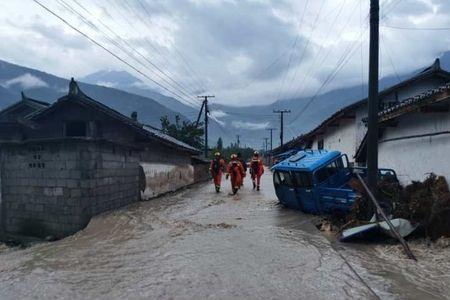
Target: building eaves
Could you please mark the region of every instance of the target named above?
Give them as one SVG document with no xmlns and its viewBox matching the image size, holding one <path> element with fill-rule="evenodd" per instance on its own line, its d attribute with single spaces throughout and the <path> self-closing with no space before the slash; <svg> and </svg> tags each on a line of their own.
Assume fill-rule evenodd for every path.
<svg viewBox="0 0 450 300">
<path fill-rule="evenodd" d="M 193 147 L 188 144 L 178 140 L 164 133 L 160 130 L 150 126 L 144 124 L 143 128 L 150 136 L 158 139 L 161 140 L 168 142 L 177 147 L 188 151 L 194 154 L 197 154 L 201 152 L 200 150 Z"/>
<path fill-rule="evenodd" d="M 4 115 L 22 105 L 26 105 L 34 109 L 36 110 L 34 111 L 39 111 L 46 108 L 50 106 L 50 104 L 46 102 L 34 99 L 27 97 L 22 91 L 21 96 L 21 101 L 16 102 L 7 107 L 0 111 L 0 115 Z"/>
<path fill-rule="evenodd" d="M 407 99 L 396 105 L 382 111 L 378 112 L 379 121 L 380 123 L 385 122 L 392 119 L 402 115 L 416 110 L 422 107 L 430 104 L 439 102 L 450 98 L 450 81 L 444 85 L 437 88 L 431 89 L 425 92 L 415 96 Z"/>
<path fill-rule="evenodd" d="M 323 129 L 330 123 L 335 121 L 349 111 L 363 104 L 367 103 L 368 99 L 364 98 L 339 110 L 326 119 L 316 127 L 312 130 L 305 134 L 301 135 L 280 147 L 274 149 L 272 153 L 277 153 L 280 151 L 285 151 L 290 148 L 298 144 L 306 141 L 312 138 L 315 134 L 319 132 Z M 382 97 L 398 89 L 414 82 L 418 80 L 421 80 L 434 75 L 437 75 L 450 80 L 450 73 L 440 68 L 440 61 L 438 57 L 432 65 L 426 68 L 420 72 L 410 78 L 390 87 L 383 90 L 379 92 L 379 97 Z"/>
<path fill-rule="evenodd" d="M 423 107 L 432 104 L 444 101 L 450 99 L 450 81 L 448 83 L 439 87 L 432 89 L 428 90 L 425 92 L 415 96 L 407 99 L 397 105 L 393 106 L 378 113 L 379 123 L 383 123 L 401 116 L 418 110 Z M 367 132 L 357 149 L 354 157 L 357 161 L 361 161 L 365 153 L 366 148 Z M 363 121 L 367 121 L 367 118 L 363 120 Z"/>
<path fill-rule="evenodd" d="M 167 135 L 156 129 L 142 124 L 99 102 L 93 99 L 82 92 L 73 78 L 72 78 L 69 85 L 69 91 L 68 95 L 59 98 L 57 102 L 45 109 L 34 113 L 31 119 L 36 120 L 48 114 L 56 109 L 62 103 L 69 101 L 75 101 L 80 104 L 101 112 L 132 128 L 139 133 L 147 137 L 155 139 L 165 143 L 166 145 L 174 147 L 190 153 L 199 153 L 199 150 L 172 137 Z"/>
</svg>

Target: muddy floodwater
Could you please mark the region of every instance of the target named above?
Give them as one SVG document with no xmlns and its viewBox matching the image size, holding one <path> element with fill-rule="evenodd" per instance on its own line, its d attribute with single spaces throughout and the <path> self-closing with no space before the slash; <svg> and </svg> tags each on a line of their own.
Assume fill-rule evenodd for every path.
<svg viewBox="0 0 450 300">
<path fill-rule="evenodd" d="M 202 184 L 172 195 L 134 205 L 93 218 L 86 229 L 73 236 L 57 242 L 39 244 L 23 250 L 0 247 L 0 299 L 54 298 L 75 299 L 209 299 L 445 299 L 450 299 L 450 263 L 449 248 L 429 252 L 426 245 L 417 244 L 414 248 L 420 262 L 406 260 L 399 246 L 352 245 L 342 244 L 325 237 L 311 224 L 312 217 L 278 206 L 269 174 L 264 176 L 262 192 L 251 191 L 249 180 L 237 196 L 228 196 L 229 182 L 224 182 L 224 192 L 215 195 L 212 184 Z"/>
</svg>

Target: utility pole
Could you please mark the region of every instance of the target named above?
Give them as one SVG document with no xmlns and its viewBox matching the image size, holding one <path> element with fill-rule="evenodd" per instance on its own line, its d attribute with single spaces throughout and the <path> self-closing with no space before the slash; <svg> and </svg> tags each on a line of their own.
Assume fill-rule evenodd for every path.
<svg viewBox="0 0 450 300">
<path fill-rule="evenodd" d="M 237 143 L 237 148 L 240 148 L 240 135 L 236 135 Z"/>
<path fill-rule="evenodd" d="M 370 0 L 370 29 L 369 62 L 369 79 L 368 102 L 368 121 L 367 144 L 367 157 L 368 179 L 369 188 L 371 189 L 372 193 L 376 194 L 378 174 L 378 113 L 379 109 L 378 94 L 378 83 L 379 53 L 379 0 Z"/>
<path fill-rule="evenodd" d="M 266 128 L 266 130 L 270 131 L 270 149 L 272 152 L 273 148 L 273 131 L 277 129 L 275 128 Z"/>
<path fill-rule="evenodd" d="M 283 146 L 284 128 L 284 114 L 287 113 L 291 113 L 291 111 L 289 110 L 284 109 L 282 110 L 273 110 L 273 113 L 277 113 L 280 114 L 280 146 Z"/>
<path fill-rule="evenodd" d="M 202 98 L 203 100 L 202 106 L 197 120 L 197 126 L 199 121 L 199 120 L 203 107 L 204 109 L 204 127 L 205 125 L 204 134 L 204 152 L 205 158 L 207 158 L 209 149 L 208 148 L 208 116 L 209 112 L 208 103 L 208 98 L 213 98 L 216 96 L 207 95 L 203 95 L 205 96 L 197 96 L 198 98 Z"/>
<path fill-rule="evenodd" d="M 264 138 L 265 142 L 265 151 L 267 154 L 268 146 L 268 139 L 270 138 L 266 137 Z"/>
</svg>

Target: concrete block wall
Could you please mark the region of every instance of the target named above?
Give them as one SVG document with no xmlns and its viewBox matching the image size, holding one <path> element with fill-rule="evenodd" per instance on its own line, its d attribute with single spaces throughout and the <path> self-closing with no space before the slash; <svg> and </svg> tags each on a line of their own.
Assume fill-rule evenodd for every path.
<svg viewBox="0 0 450 300">
<path fill-rule="evenodd" d="M 128 150 L 114 145 L 98 142 L 74 139 L 64 139 L 52 141 L 1 146 L 2 155 L 1 182 L 1 204 L 2 212 L 1 225 L 6 232 L 43 237 L 50 235 L 57 237 L 62 237 L 72 234 L 86 226 L 93 215 L 131 203 L 139 200 L 139 173 L 137 156 Z"/>
<path fill-rule="evenodd" d="M 97 147 L 97 151 L 88 151 L 83 159 L 83 163 L 87 165 L 86 168 L 92 170 L 93 174 L 89 179 L 85 181 L 85 185 L 89 185 L 91 188 L 90 200 L 92 209 L 92 214 L 96 215 L 103 212 L 121 207 L 140 200 L 139 181 L 139 160 L 138 153 L 131 150 L 110 145 L 102 145 Z M 95 168 L 90 168 L 93 164 Z"/>
<path fill-rule="evenodd" d="M 79 165 L 78 148 L 72 144 L 68 142 L 64 143 L 52 143 L 26 144 L 2 146 L 3 157 L 2 166 L 2 193 L 3 227 L 6 232 L 37 236 L 53 235 L 58 236 L 70 234 L 78 230 L 87 224 L 90 218 L 89 202 L 82 196 L 88 193 L 87 189 L 81 187 L 80 182 L 82 175 Z"/>
</svg>

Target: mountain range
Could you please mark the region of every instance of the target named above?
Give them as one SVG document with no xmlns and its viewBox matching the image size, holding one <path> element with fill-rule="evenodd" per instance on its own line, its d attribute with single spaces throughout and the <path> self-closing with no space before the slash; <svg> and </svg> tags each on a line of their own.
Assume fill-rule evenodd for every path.
<svg viewBox="0 0 450 300">
<path fill-rule="evenodd" d="M 260 105 L 237 107 L 214 103 L 210 104 L 211 122 L 210 121 L 209 140 L 210 146 L 214 145 L 220 136 L 223 140 L 225 145 L 237 141 L 239 135 L 240 144 L 260 148 L 264 138 L 269 136 L 269 132 L 265 128 L 270 127 L 279 128 L 279 121 L 273 113 L 273 109 L 290 109 L 291 113 L 285 116 L 285 141 L 310 130 L 339 109 L 355 102 L 364 97 L 363 90 L 367 93 L 367 86 L 356 85 L 335 89 L 319 95 L 304 109 L 305 105 L 310 102 L 311 97 L 278 100 L 269 105 Z M 161 116 L 167 115 L 172 121 L 177 114 L 181 115 L 183 120 L 193 120 L 197 118 L 199 108 L 184 104 L 177 100 L 152 89 L 139 79 L 124 71 L 102 70 L 81 78 L 75 78 L 79 83 L 81 88 L 86 94 L 126 115 L 130 115 L 132 111 L 137 111 L 139 121 L 159 128 Z M 0 109 L 20 99 L 20 92 L 24 91 L 27 96 L 40 100 L 52 103 L 68 92 L 68 79 L 59 77 L 40 71 L 6 62 L 0 60 Z M 398 76 L 404 80 L 420 70 L 414 72 L 381 78 L 379 84 L 380 90 L 398 83 Z M 450 70 L 450 50 L 440 57 L 442 69 Z M 279 142 L 279 131 L 275 131 L 273 146 L 277 146 Z M 301 117 L 298 113 L 303 110 Z"/>
</svg>

